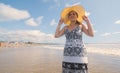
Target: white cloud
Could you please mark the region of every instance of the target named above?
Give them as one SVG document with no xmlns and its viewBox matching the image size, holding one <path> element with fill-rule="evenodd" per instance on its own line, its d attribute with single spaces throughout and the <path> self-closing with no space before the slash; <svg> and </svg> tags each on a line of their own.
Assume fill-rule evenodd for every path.
<svg viewBox="0 0 120 73">
<path fill-rule="evenodd" d="M 115 32 L 112 34 L 120 34 L 120 32 Z"/>
<path fill-rule="evenodd" d="M 94 29 L 94 33 L 97 33 L 99 31 L 95 30 Z"/>
<path fill-rule="evenodd" d="M 76 5 L 80 5 L 82 3 L 78 2 L 77 3 L 71 4 L 71 5 L 67 3 L 66 2 L 65 6 L 68 7 Z M 87 16 L 90 16 L 90 12 L 85 11 L 85 15 Z"/>
<path fill-rule="evenodd" d="M 50 1 L 57 3 L 60 1 L 58 0 L 41 0 L 44 2 L 52 2 Z"/>
<path fill-rule="evenodd" d="M 49 10 L 60 7 L 61 3 L 60 4 L 60 0 L 50 0 L 52 1 L 48 0 L 53 3 L 50 7 L 49 5 L 49 9 L 48 7 Z M 48 2 L 48 1 L 47 0 L 47 2 Z"/>
<path fill-rule="evenodd" d="M 10 31 L 6 30 L 8 31 L 0 30 L 0 40 L 3 41 L 21 41 L 26 42 L 31 41 L 29 42 L 43 43 L 53 43 L 57 42 L 61 40 L 61 41 L 65 41 L 63 40 L 54 38 L 54 35 L 52 34 L 47 34 L 38 30 L 24 30 Z"/>
<path fill-rule="evenodd" d="M 111 35 L 111 33 L 105 33 L 101 35 L 101 36 L 105 37 Z"/>
<path fill-rule="evenodd" d="M 86 16 L 90 16 L 90 12 L 87 12 L 86 10 L 85 14 Z"/>
<path fill-rule="evenodd" d="M 44 17 L 43 16 L 39 16 L 39 17 L 35 19 L 33 18 L 31 18 L 25 21 L 26 24 L 32 26 L 37 26 L 43 23 L 42 22 L 42 21 Z"/>
<path fill-rule="evenodd" d="M 120 32 L 113 32 L 111 33 L 105 33 L 100 36 L 104 36 L 102 37 L 106 36 L 115 35 L 120 34 Z"/>
<path fill-rule="evenodd" d="M 59 0 L 54 0 L 55 4 L 57 4 L 57 6 L 60 6 L 60 4 Z"/>
<path fill-rule="evenodd" d="M 80 5 L 80 2 L 76 2 L 78 3 L 70 4 L 66 3 L 65 6 L 68 7 L 76 5 Z"/>
<path fill-rule="evenodd" d="M 13 6 L 2 4 L 4 3 L 0 3 L 0 21 L 5 21 L 18 20 L 25 19 L 31 16 L 30 15 L 28 12 L 29 11 L 24 10 L 20 10 L 12 7 Z"/>
<path fill-rule="evenodd" d="M 120 20 L 118 20 L 114 23 L 116 24 L 120 24 Z"/>
<path fill-rule="evenodd" d="M 36 19 L 36 20 L 38 24 L 42 24 L 42 21 L 44 17 L 42 16 L 41 16 Z"/>
<path fill-rule="evenodd" d="M 65 7 L 69 7 L 71 5 L 67 3 L 66 2 Z"/>
<path fill-rule="evenodd" d="M 55 19 L 53 19 L 50 24 L 52 26 L 57 25 L 57 21 L 56 23 Z"/>
<path fill-rule="evenodd" d="M 31 18 L 26 21 L 24 22 L 28 25 L 33 26 L 38 26 L 38 25 L 33 18 Z"/>
</svg>

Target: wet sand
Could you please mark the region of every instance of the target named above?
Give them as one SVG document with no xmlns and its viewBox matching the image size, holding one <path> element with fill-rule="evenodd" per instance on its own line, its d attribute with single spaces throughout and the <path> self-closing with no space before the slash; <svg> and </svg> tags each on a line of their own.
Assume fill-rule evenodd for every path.
<svg viewBox="0 0 120 73">
<path fill-rule="evenodd" d="M 119 70 L 120 64 L 120 57 L 118 56 L 113 56 L 100 54 L 90 53 L 88 53 L 89 67 L 89 69 L 90 73 L 120 73 L 120 68 Z"/>
<path fill-rule="evenodd" d="M 34 46 L 32 47 L 13 48 L 6 48 L 0 49 L 0 73 L 62 73 L 62 68 L 61 66 L 62 62 L 62 58 L 63 50 L 49 49 L 42 46 Z M 120 73 L 119 67 L 120 65 L 120 57 L 118 56 L 112 56 L 97 54 L 92 53 L 88 53 L 89 67 L 89 72 L 92 73 Z"/>
</svg>

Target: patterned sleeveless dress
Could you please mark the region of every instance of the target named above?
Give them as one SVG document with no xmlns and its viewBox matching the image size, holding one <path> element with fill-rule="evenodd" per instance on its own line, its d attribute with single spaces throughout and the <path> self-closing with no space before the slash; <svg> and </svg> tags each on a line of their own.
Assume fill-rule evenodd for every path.
<svg viewBox="0 0 120 73">
<path fill-rule="evenodd" d="M 64 49 L 63 59 L 62 66 L 62 73 L 88 73 L 87 63 L 88 65 L 87 55 L 86 48 L 84 46 L 82 39 L 82 32 L 80 26 L 76 26 L 73 30 L 69 31 L 71 30 L 66 29 L 65 33 L 66 39 L 66 43 Z"/>
</svg>

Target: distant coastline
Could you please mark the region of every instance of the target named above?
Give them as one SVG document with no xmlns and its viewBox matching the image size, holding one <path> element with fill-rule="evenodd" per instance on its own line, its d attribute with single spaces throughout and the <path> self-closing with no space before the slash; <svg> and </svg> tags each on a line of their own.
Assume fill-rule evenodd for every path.
<svg viewBox="0 0 120 73">
<path fill-rule="evenodd" d="M 18 42 L 14 41 L 8 42 L 4 41 L 0 41 L 0 48 L 9 47 L 21 47 L 30 46 L 34 46 L 47 45 L 64 45 L 64 43 L 42 43 L 28 42 Z M 89 44 L 89 45 L 92 44 L 120 44 L 120 43 L 85 43 L 86 45 Z"/>
<path fill-rule="evenodd" d="M 32 46 L 42 45 L 42 44 L 30 42 L 2 42 L 4 41 L 0 42 L 0 48 L 4 48 L 11 47 L 16 48 L 14 47 L 19 47 Z"/>
</svg>

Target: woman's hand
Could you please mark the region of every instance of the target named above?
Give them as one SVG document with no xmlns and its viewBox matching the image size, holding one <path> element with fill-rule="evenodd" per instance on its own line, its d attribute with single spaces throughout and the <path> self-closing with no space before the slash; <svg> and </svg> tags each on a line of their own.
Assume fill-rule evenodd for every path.
<svg viewBox="0 0 120 73">
<path fill-rule="evenodd" d="M 62 17 L 59 21 L 58 25 L 62 25 L 64 21 L 63 21 Z"/>
<path fill-rule="evenodd" d="M 89 22 L 89 20 L 87 16 L 84 16 L 82 17 L 85 22 Z"/>
<path fill-rule="evenodd" d="M 65 31 L 65 27 L 61 29 L 63 30 L 60 30 L 60 29 L 63 23 L 64 22 L 62 18 L 61 18 L 58 23 L 58 24 L 55 34 L 55 38 L 57 38 L 63 35 Z"/>
<path fill-rule="evenodd" d="M 87 35 L 93 37 L 94 36 L 94 32 L 91 24 L 87 16 L 83 16 L 83 20 L 87 23 L 87 26 L 83 25 L 82 28 L 83 32 Z"/>
</svg>

